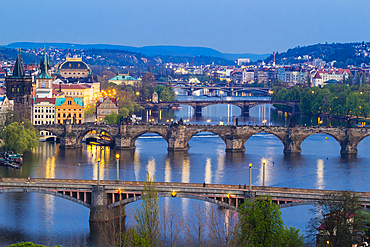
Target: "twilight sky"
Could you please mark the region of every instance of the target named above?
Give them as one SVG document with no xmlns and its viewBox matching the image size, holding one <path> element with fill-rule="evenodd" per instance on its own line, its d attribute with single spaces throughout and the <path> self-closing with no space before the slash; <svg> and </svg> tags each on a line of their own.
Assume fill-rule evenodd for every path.
<svg viewBox="0 0 370 247">
<path fill-rule="evenodd" d="M 13 42 L 27 41 L 34 42 L 62 42 L 86 44 L 116 44 L 133 46 L 160 45 L 199 46 L 212 48 L 225 53 L 253 53 L 262 54 L 277 51 L 281 52 L 293 47 L 319 43 L 370 41 L 370 0 L 206 0 L 0 0 L 0 18 L 1 22 L 0 33 L 0 44 L 4 45 Z"/>
</svg>

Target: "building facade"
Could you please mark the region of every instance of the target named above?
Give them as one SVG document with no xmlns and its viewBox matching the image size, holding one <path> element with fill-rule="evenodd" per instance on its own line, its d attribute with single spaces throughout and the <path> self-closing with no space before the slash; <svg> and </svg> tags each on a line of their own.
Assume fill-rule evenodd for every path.
<svg viewBox="0 0 370 247">
<path fill-rule="evenodd" d="M 62 98 L 56 98 L 55 101 L 55 123 L 58 124 L 64 124 L 67 119 L 71 121 L 72 123 L 79 124 L 84 123 L 84 111 L 83 102 L 82 98 L 75 98 L 67 96 L 68 97 Z"/>
<path fill-rule="evenodd" d="M 78 57 L 71 58 L 67 57 L 65 62 L 59 65 L 58 70 L 58 74 L 63 78 L 86 78 L 90 76 L 91 76 L 91 70 L 89 66 L 84 62 L 83 63 L 82 58 L 76 58 Z"/>
<path fill-rule="evenodd" d="M 55 98 L 34 98 L 33 102 L 32 121 L 34 125 L 41 125 L 54 124 L 55 122 Z"/>
<path fill-rule="evenodd" d="M 118 106 L 115 98 L 103 97 L 105 98 L 100 98 L 100 99 L 97 104 L 97 111 L 96 109 L 97 115 L 97 123 L 104 123 L 104 117 L 113 113 L 118 114 Z"/>
<path fill-rule="evenodd" d="M 10 100 L 5 96 L 1 97 L 0 98 L 0 125 L 3 126 L 5 125 L 7 118 L 13 117 L 12 116 L 14 109 L 14 101 L 12 100 Z"/>
</svg>

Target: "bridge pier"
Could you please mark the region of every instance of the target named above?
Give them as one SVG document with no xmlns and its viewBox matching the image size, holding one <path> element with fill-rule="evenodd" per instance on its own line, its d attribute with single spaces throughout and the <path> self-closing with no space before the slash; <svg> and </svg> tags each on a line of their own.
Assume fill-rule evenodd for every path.
<svg viewBox="0 0 370 247">
<path fill-rule="evenodd" d="M 195 109 L 195 113 L 198 115 L 201 115 L 202 113 L 202 108 L 204 108 L 200 105 L 196 105 Z"/>
<path fill-rule="evenodd" d="M 103 185 L 93 185 L 92 191 L 91 200 L 90 214 L 89 221 L 97 222 L 106 221 L 108 220 L 107 209 L 107 196 L 105 190 L 105 186 Z"/>
<path fill-rule="evenodd" d="M 135 149 L 135 146 L 132 146 L 132 138 L 127 132 L 127 125 L 119 125 L 119 134 L 114 138 L 115 144 L 115 149 L 129 150 L 134 149 Z"/>
<path fill-rule="evenodd" d="M 341 149 L 340 153 L 343 154 L 347 155 L 348 154 L 357 154 L 357 143 L 350 142 L 348 135 L 347 138 L 343 141 L 341 141 L 340 146 L 341 144 Z"/>
<path fill-rule="evenodd" d="M 168 137 L 169 135 L 168 142 L 168 146 L 167 150 L 170 151 L 183 151 L 188 150 L 190 146 L 188 143 L 188 142 L 185 137 L 186 137 L 186 126 L 182 125 L 184 124 L 179 124 L 177 125 L 173 125 L 169 132 Z"/>
<path fill-rule="evenodd" d="M 291 136 L 287 141 L 283 141 L 284 147 L 283 153 L 300 153 L 301 151 L 301 142 L 297 141 L 295 136 Z"/>
<path fill-rule="evenodd" d="M 230 137 L 232 138 L 230 138 L 226 137 L 226 152 L 244 152 L 245 150 L 244 142 L 243 139 L 239 138 Z"/>
<path fill-rule="evenodd" d="M 249 104 L 244 104 L 243 108 L 243 112 L 242 113 L 244 117 L 249 117 Z"/>
<path fill-rule="evenodd" d="M 121 205 L 113 208 L 108 208 L 108 203 L 107 194 L 105 190 L 105 186 L 103 185 L 93 185 L 91 197 L 90 215 L 89 220 L 91 222 L 105 222 L 113 220 L 120 220 L 125 221 L 126 215 L 125 205 Z"/>
</svg>

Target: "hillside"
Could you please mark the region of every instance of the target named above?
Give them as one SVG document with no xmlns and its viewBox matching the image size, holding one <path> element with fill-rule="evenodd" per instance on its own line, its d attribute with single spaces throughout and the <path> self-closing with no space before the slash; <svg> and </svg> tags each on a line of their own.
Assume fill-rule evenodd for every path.
<svg viewBox="0 0 370 247">
<path fill-rule="evenodd" d="M 49 47 L 65 49 L 84 49 L 86 50 L 90 49 L 108 50 L 122 50 L 130 52 L 139 53 L 152 57 L 157 56 L 163 56 L 186 57 L 194 57 L 201 56 L 221 58 L 229 60 L 235 60 L 239 58 L 249 58 L 253 61 L 264 59 L 269 55 L 267 54 L 252 54 L 248 53 L 238 54 L 232 54 L 222 53 L 216 50 L 210 48 L 200 47 L 171 46 L 170 45 L 150 46 L 137 47 L 119 45 L 99 44 L 82 44 L 60 43 L 44 43 L 22 42 L 17 42 L 6 45 L 6 47 L 11 48 L 26 48 L 33 49 L 38 48 Z"/>
<path fill-rule="evenodd" d="M 301 47 L 299 46 L 292 49 L 289 49 L 285 52 L 276 54 L 276 64 L 293 64 L 302 63 L 306 61 L 312 61 L 315 59 L 322 59 L 323 61 L 330 62 L 337 61 L 334 65 L 336 67 L 346 67 L 349 65 L 359 66 L 363 63 L 369 64 L 370 62 L 369 51 L 370 53 L 370 43 L 361 42 L 363 43 L 346 43 L 318 44 L 307 46 Z M 267 64 L 273 60 L 273 56 L 271 55 L 265 61 Z"/>
</svg>

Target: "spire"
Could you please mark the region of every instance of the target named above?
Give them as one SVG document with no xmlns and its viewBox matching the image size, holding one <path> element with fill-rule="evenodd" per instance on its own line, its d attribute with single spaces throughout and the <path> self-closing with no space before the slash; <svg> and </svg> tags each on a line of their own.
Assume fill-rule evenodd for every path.
<svg viewBox="0 0 370 247">
<path fill-rule="evenodd" d="M 49 74 L 48 70 L 49 66 L 48 56 L 47 56 L 45 48 L 44 47 L 44 52 L 42 57 L 40 61 L 40 68 L 41 72 L 40 73 L 37 77 L 37 78 L 50 79 L 52 78 Z"/>
<path fill-rule="evenodd" d="M 24 77 L 25 75 L 25 73 L 22 60 L 21 55 L 22 54 L 18 54 L 17 57 L 13 72 L 13 77 Z"/>
</svg>

